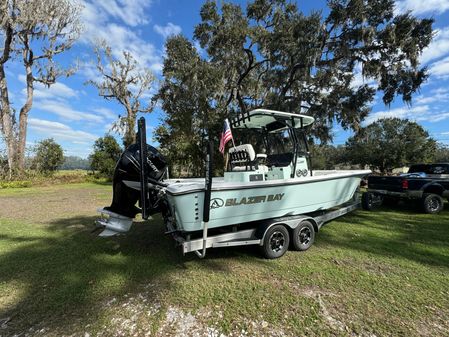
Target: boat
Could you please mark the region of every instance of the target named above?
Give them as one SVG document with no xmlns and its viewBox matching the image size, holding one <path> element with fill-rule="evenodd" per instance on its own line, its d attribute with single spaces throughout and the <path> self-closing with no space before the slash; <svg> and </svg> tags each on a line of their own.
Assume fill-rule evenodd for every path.
<svg viewBox="0 0 449 337">
<path fill-rule="evenodd" d="M 235 139 L 240 144 L 231 146 L 227 154 L 229 160 L 223 177 L 212 177 L 211 153 L 213 149 L 209 146 L 206 178 L 167 179 L 167 166 L 165 160 L 158 150 L 146 144 L 146 134 L 144 120 L 139 120 L 139 142 L 129 147 L 122 156 L 117 165 L 114 177 L 114 196 L 112 206 L 101 210 L 113 220 L 104 220 L 97 223 L 105 229 L 101 235 L 107 236 L 125 232 L 130 229 L 130 220 L 140 211 L 144 219 L 155 213 L 161 212 L 169 232 L 185 238 L 208 230 L 237 227 L 273 219 L 298 216 L 315 212 L 329 210 L 352 200 L 362 178 L 372 172 L 368 170 L 313 170 L 306 135 L 306 129 L 313 124 L 314 120 L 311 116 L 264 109 L 255 109 L 243 115 L 239 115 L 229 121 L 232 132 L 243 135 Z M 135 206 L 138 200 L 140 209 Z"/>
</svg>

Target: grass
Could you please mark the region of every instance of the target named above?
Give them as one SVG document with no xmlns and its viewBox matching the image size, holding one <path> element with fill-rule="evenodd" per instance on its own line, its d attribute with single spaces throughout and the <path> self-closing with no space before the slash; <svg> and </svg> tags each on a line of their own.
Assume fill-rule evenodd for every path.
<svg viewBox="0 0 449 337">
<path fill-rule="evenodd" d="M 330 223 L 318 233 L 315 245 L 307 252 L 289 252 L 281 259 L 268 261 L 261 258 L 256 247 L 246 247 L 209 250 L 206 260 L 199 260 L 193 255 L 182 256 L 170 238 L 163 235 L 164 229 L 161 219 L 157 217 L 149 223 L 136 222 L 128 235 L 116 238 L 99 238 L 91 234 L 96 207 L 110 204 L 111 187 L 82 182 L 82 184 L 0 190 L 0 336 L 23 334 L 42 336 L 79 335 L 119 336 L 168 335 L 210 335 L 297 336 L 443 336 L 449 333 L 449 206 L 439 215 L 420 214 L 411 208 L 399 207 L 392 209 L 382 208 L 373 212 L 358 211 Z"/>
</svg>

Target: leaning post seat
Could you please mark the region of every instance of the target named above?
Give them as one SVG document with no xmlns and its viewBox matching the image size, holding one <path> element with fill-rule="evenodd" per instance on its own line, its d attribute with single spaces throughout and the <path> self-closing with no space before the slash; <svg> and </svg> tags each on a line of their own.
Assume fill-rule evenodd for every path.
<svg viewBox="0 0 449 337">
<path fill-rule="evenodd" d="M 254 150 L 253 146 L 250 144 L 243 144 L 238 146 L 232 147 L 229 150 L 230 161 L 231 171 L 235 171 L 244 170 L 249 171 L 253 170 L 258 169 L 258 159 Z"/>
</svg>

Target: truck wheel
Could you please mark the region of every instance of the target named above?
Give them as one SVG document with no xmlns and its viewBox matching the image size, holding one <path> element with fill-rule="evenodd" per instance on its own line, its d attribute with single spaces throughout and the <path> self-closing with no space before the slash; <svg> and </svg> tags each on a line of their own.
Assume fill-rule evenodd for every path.
<svg viewBox="0 0 449 337">
<path fill-rule="evenodd" d="M 288 230 L 282 225 L 275 225 L 268 229 L 268 230 L 265 234 L 263 244 L 261 248 L 264 256 L 268 259 L 274 259 L 283 256 L 288 249 L 290 239 Z"/>
<path fill-rule="evenodd" d="M 308 220 L 304 220 L 295 228 L 293 232 L 292 243 L 294 249 L 300 251 L 304 251 L 310 248 L 314 242 L 315 234 L 315 230 L 313 224 Z"/>
<path fill-rule="evenodd" d="M 362 199 L 361 204 L 362 202 L 362 208 L 369 211 L 373 209 L 374 205 L 374 196 L 373 194 L 369 192 L 366 192 L 362 194 Z"/>
<path fill-rule="evenodd" d="M 436 214 L 442 211 L 444 206 L 444 204 L 443 199 L 439 195 L 431 193 L 425 193 L 423 194 L 422 203 L 423 209 L 425 213 L 430 214 Z"/>
</svg>

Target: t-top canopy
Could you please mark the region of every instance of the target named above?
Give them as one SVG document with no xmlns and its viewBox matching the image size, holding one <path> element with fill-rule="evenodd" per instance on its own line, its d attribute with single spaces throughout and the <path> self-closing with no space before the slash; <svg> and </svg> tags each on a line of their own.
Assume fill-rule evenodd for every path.
<svg viewBox="0 0 449 337">
<path fill-rule="evenodd" d="M 301 128 L 309 125 L 314 122 L 314 118 L 310 116 L 298 114 L 277 111 L 264 109 L 257 109 L 251 111 L 247 114 L 235 117 L 230 121 L 232 128 L 238 129 L 249 128 L 256 129 L 265 128 L 269 131 L 275 131 L 283 129 L 287 126 L 297 128 Z"/>
</svg>

